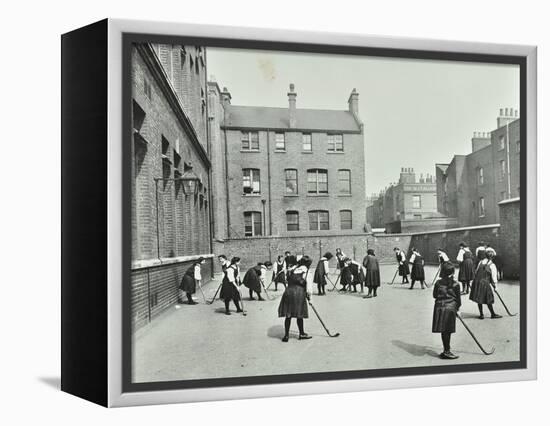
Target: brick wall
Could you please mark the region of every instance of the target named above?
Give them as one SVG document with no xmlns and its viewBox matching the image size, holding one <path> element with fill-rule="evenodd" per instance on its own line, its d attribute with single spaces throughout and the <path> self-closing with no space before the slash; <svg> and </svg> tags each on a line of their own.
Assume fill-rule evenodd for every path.
<svg viewBox="0 0 550 426">
<path fill-rule="evenodd" d="M 504 268 L 503 272 L 505 277 L 519 279 L 520 271 L 520 199 L 514 199 L 499 203 L 501 232 L 500 253 Z"/>
<path fill-rule="evenodd" d="M 395 258 L 393 248 L 397 246 L 407 249 L 410 243 L 410 236 L 401 234 L 391 235 L 354 234 L 350 235 L 331 235 L 288 237 L 257 237 L 234 239 L 229 239 L 214 245 L 215 255 L 224 254 L 229 258 L 236 256 L 241 258 L 241 269 L 245 270 L 255 264 L 269 260 L 275 262 L 278 254 L 283 255 L 286 250 L 294 254 L 304 254 L 312 257 L 314 266 L 325 252 L 329 251 L 335 254 L 336 248 L 340 248 L 349 257 L 361 262 L 366 253 L 368 248 L 373 248 L 381 262 L 392 262 Z M 216 263 L 215 270 L 219 273 L 219 267 Z M 331 267 L 335 266 L 334 261 L 331 261 Z"/>
<path fill-rule="evenodd" d="M 163 265 L 133 269 L 131 273 L 131 307 L 132 329 L 137 330 L 151 321 L 168 308 L 172 306 L 177 302 L 178 294 L 178 287 L 183 276 L 186 270 L 193 264 L 193 260 L 185 260 L 187 261 L 175 262 Z M 212 274 L 212 266 L 213 262 L 210 258 L 202 267 L 203 284 L 209 280 Z"/>
</svg>

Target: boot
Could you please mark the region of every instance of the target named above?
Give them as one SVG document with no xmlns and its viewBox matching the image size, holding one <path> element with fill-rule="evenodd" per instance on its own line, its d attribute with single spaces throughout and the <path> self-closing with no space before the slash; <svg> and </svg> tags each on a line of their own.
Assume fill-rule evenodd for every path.
<svg viewBox="0 0 550 426">
<path fill-rule="evenodd" d="M 289 337 L 290 336 L 286 335 L 282 338 L 282 342 L 287 342 L 289 341 Z"/>
<path fill-rule="evenodd" d="M 445 351 L 440 354 L 440 358 L 443 359 L 453 360 L 458 358 L 460 357 L 454 354 L 449 350 L 447 351 Z"/>
<path fill-rule="evenodd" d="M 299 335 L 299 340 L 305 340 L 310 339 L 313 337 L 307 334 L 308 333 L 304 333 Z"/>
</svg>

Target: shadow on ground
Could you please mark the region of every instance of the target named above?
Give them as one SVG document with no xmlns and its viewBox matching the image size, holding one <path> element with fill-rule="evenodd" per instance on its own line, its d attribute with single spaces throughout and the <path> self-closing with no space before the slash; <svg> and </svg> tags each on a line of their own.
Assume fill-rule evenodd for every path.
<svg viewBox="0 0 550 426">
<path fill-rule="evenodd" d="M 411 355 L 419 357 L 427 355 L 434 357 L 439 357 L 439 354 L 432 349 L 427 346 L 423 346 L 405 342 L 400 340 L 392 340 L 392 344 L 405 351 Z"/>
<path fill-rule="evenodd" d="M 43 383 L 57 390 L 60 390 L 61 385 L 61 381 L 60 377 L 39 377 L 38 380 Z"/>
</svg>

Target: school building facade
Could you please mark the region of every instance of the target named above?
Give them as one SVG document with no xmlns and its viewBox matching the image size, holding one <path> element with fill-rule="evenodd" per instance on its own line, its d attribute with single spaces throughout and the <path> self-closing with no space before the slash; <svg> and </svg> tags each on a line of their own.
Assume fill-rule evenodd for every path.
<svg viewBox="0 0 550 426">
<path fill-rule="evenodd" d="M 358 115 L 359 94 L 354 89 L 349 96 L 346 110 L 297 109 L 297 92 L 291 83 L 288 94 L 288 109 L 260 106 L 241 106 L 232 104 L 228 89 L 221 90 L 215 82 L 209 82 L 209 116 L 213 149 L 214 191 L 215 231 L 214 238 L 220 242 L 234 238 L 248 238 L 272 236 L 304 236 L 354 234 L 365 231 L 365 148 L 362 123 Z"/>
<path fill-rule="evenodd" d="M 472 153 L 465 155 L 455 155 L 450 163 L 436 163 L 437 208 L 443 216 L 456 218 L 459 226 L 474 226 L 501 223 L 499 203 L 520 197 L 520 121 L 518 111 L 511 108 L 502 108 L 497 119 L 497 128 L 490 132 L 475 132 L 472 141 Z"/>
<path fill-rule="evenodd" d="M 207 123 L 205 49 L 197 46 L 165 45 L 143 43 L 133 45 L 131 55 L 131 81 L 132 89 L 131 112 L 132 127 L 131 156 L 131 235 L 132 241 L 131 291 L 132 325 L 134 329 L 147 323 L 177 301 L 177 287 L 185 271 L 200 255 L 210 260 L 204 265 L 204 277 L 211 277 L 213 253 L 211 241 L 210 218 L 211 165 Z"/>
</svg>

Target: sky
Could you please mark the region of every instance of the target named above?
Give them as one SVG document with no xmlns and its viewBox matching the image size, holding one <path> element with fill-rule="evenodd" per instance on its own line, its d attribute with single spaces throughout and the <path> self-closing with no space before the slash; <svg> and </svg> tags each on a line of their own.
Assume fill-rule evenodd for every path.
<svg viewBox="0 0 550 426">
<path fill-rule="evenodd" d="M 297 108 L 348 110 L 347 100 L 354 87 L 359 94 L 359 115 L 364 124 L 366 183 L 366 195 L 376 192 L 398 180 L 401 167 L 413 167 L 418 177 L 421 173 L 435 175 L 435 163 L 449 163 L 454 155 L 471 153 L 471 140 L 474 131 L 488 132 L 496 128 L 496 121 L 500 108 L 519 108 L 519 67 L 514 65 L 401 59 L 234 49 L 207 48 L 207 64 L 209 77 L 230 91 L 233 105 L 288 107 L 287 93 L 290 83 L 294 83 L 297 94 Z"/>
</svg>

